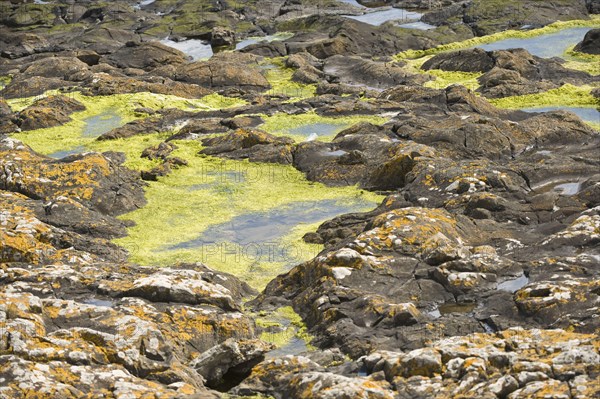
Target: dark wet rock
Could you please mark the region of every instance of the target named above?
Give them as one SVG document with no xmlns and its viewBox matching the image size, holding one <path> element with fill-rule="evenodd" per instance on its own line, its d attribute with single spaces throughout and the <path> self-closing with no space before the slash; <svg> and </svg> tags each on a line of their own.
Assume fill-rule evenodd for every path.
<svg viewBox="0 0 600 399">
<path fill-rule="evenodd" d="M 5 134 L 16 132 L 19 129 L 16 123 L 16 118 L 10 107 L 4 99 L 0 99 L 0 135 Z"/>
<path fill-rule="evenodd" d="M 206 155 L 217 155 L 233 159 L 248 159 L 255 162 L 263 162 L 287 164 L 292 163 L 292 148 L 293 140 L 285 137 L 277 137 L 261 131 L 239 129 L 239 130 L 223 136 L 205 139 L 202 142 L 205 148 L 199 152 Z"/>
<path fill-rule="evenodd" d="M 437 69 L 448 71 L 477 72 L 488 72 L 494 67 L 495 63 L 491 53 L 479 48 L 463 50 L 461 50 L 454 52 L 440 54 L 433 57 L 423 64 L 422 69 L 426 70 Z"/>
<path fill-rule="evenodd" d="M 118 165 L 113 164 L 109 159 L 100 154 L 92 153 L 74 156 L 60 160 L 55 160 L 44 157 L 34 152 L 20 141 L 12 139 L 5 139 L 0 142 L 0 153 L 1 157 L 0 168 L 0 188 L 20 193 L 34 199 L 40 199 L 50 201 L 62 196 L 74 199 L 90 208 L 109 215 L 115 215 L 136 209 L 145 203 L 142 185 L 135 173 Z M 44 176 L 53 176 L 52 180 Z"/>
<path fill-rule="evenodd" d="M 51 96 L 37 101 L 31 106 L 25 109 L 18 114 L 18 119 L 17 123 L 22 131 L 58 126 L 68 122 L 72 119 L 68 116 L 74 112 L 86 110 L 84 106 L 76 100 L 65 96 Z"/>
<path fill-rule="evenodd" d="M 179 65 L 185 63 L 187 58 L 185 54 L 178 50 L 162 44 L 158 42 L 147 42 L 143 43 L 126 45 L 105 58 L 111 63 L 120 68 L 136 68 L 144 70 L 150 70 L 159 66 L 172 65 Z"/>
<path fill-rule="evenodd" d="M 140 36 L 130 30 L 121 29 L 103 26 L 96 26 L 90 28 L 71 38 L 67 42 L 63 44 L 66 48 L 81 49 L 86 49 L 91 50 L 99 54 L 109 54 L 118 50 L 128 43 L 140 43 Z"/>
<path fill-rule="evenodd" d="M 205 384 L 210 387 L 217 387 L 223 383 L 227 383 L 232 379 L 236 378 L 241 379 L 250 374 L 251 369 L 263 360 L 265 353 L 274 347 L 259 340 L 249 341 L 237 341 L 230 339 L 206 351 L 193 360 L 190 364 L 205 380 Z"/>
<path fill-rule="evenodd" d="M 482 36 L 510 29 L 518 29 L 524 26 L 533 26 L 538 27 L 545 26 L 558 20 L 584 19 L 588 18 L 588 10 L 584 1 L 561 3 L 547 2 L 542 4 L 534 0 L 476 3 L 465 3 L 461 20 L 471 28 L 476 36 Z"/>
<path fill-rule="evenodd" d="M 50 4 L 25 4 L 20 6 L 11 13 L 7 7 L 5 10 L 8 14 L 4 21 L 7 26 L 16 28 L 40 25 L 52 26 L 55 19 L 55 16 L 53 12 L 53 6 Z"/>
<path fill-rule="evenodd" d="M 285 43 L 278 41 L 273 41 L 271 42 L 262 42 L 250 45 L 240 50 L 241 52 L 246 53 L 251 53 L 260 56 L 264 57 L 269 58 L 281 57 L 287 55 L 287 49 Z"/>
<path fill-rule="evenodd" d="M 131 137 L 137 135 L 158 133 L 163 125 L 164 121 L 162 118 L 154 117 L 150 117 L 152 118 L 138 119 L 121 126 L 99 136 L 97 140 L 112 140 Z"/>
<path fill-rule="evenodd" d="M 337 82 L 353 85 L 362 85 L 374 88 L 387 88 L 400 85 L 409 85 L 423 83 L 429 79 L 427 76 L 407 73 L 407 71 L 398 64 L 392 63 L 375 62 L 357 57 L 339 55 L 328 58 L 325 63 L 323 69 L 326 74 L 334 77 Z"/>
<path fill-rule="evenodd" d="M 597 79 L 584 72 L 567 69 L 554 59 L 546 59 L 534 56 L 523 49 L 500 50 L 487 52 L 477 48 L 436 55 L 423 65 L 423 70 L 440 69 L 450 71 L 477 72 L 485 72 L 479 79 L 481 86 L 480 90 L 486 97 L 495 98 L 536 93 L 559 87 L 566 83 L 577 85 L 593 82 Z"/>
<path fill-rule="evenodd" d="M 30 97 L 44 94 L 46 91 L 60 89 L 68 87 L 76 86 L 76 83 L 72 82 L 67 82 L 58 78 L 48 78 L 36 76 L 27 78 L 19 76 L 11 81 L 0 93 L 4 97 L 8 99 Z"/>
<path fill-rule="evenodd" d="M 2 204 L 4 224 L 0 233 L 0 242 L 2 246 L 0 257 L 1 262 L 29 262 L 39 266 L 56 262 L 79 263 L 102 259 L 118 262 L 126 258 L 127 252 L 107 240 L 124 235 L 124 225 L 115 219 L 85 207 L 79 203 L 66 197 L 60 197 L 54 200 L 45 202 L 41 200 L 28 198 L 20 194 L 1 189 L 0 200 Z"/>
<path fill-rule="evenodd" d="M 178 157 L 166 157 L 161 164 L 147 171 L 142 171 L 141 174 L 142 179 L 148 181 L 157 181 L 159 177 L 163 177 L 169 175 L 173 169 L 176 169 L 182 166 L 187 166 L 188 162 Z"/>
<path fill-rule="evenodd" d="M 587 32 L 582 42 L 578 43 L 575 47 L 574 50 L 578 52 L 586 53 L 591 54 L 600 54 L 600 29 L 593 29 Z"/>
<path fill-rule="evenodd" d="M 92 79 L 86 82 L 87 87 L 85 91 L 93 95 L 107 95 L 131 93 L 146 92 L 161 94 L 173 95 L 185 98 L 200 98 L 212 93 L 212 91 L 199 85 L 173 81 L 167 78 L 152 76 L 142 76 L 137 78 L 131 77 L 116 77 L 105 74 L 95 74 Z"/>
<path fill-rule="evenodd" d="M 142 158 L 147 158 L 151 160 L 162 159 L 166 159 L 177 147 L 177 146 L 165 142 L 161 142 L 161 143 L 155 146 L 149 147 L 144 150 L 141 155 Z"/>
<path fill-rule="evenodd" d="M 0 40 L 0 52 L 3 57 L 14 59 L 19 58 L 39 52 L 47 50 L 50 48 L 49 42 L 42 36 L 31 33 L 15 33 L 3 30 Z"/>
</svg>

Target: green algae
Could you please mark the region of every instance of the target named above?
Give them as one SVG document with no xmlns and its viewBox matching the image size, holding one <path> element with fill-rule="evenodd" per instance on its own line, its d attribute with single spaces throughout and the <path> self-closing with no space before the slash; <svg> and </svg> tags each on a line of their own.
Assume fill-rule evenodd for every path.
<svg viewBox="0 0 600 399">
<path fill-rule="evenodd" d="M 175 96 L 150 93 L 119 94 L 108 96 L 87 96 L 77 92 L 67 94 L 83 104 L 87 109 L 71 115 L 71 121 L 61 126 L 18 133 L 13 136 L 24 142 L 40 154 L 47 155 L 68 149 L 83 147 L 88 150 L 99 151 L 115 150 L 124 152 L 128 155 L 127 164 L 135 169 L 144 168 L 150 166 L 149 162 L 137 160 L 141 152 L 140 147 L 145 144 L 152 145 L 157 144 L 169 135 L 164 134 L 130 138 L 125 140 L 117 140 L 110 143 L 99 143 L 92 137 L 86 137 L 82 135 L 86 125 L 85 119 L 110 111 L 120 116 L 123 124 L 140 118 L 135 114 L 135 109 L 143 107 L 150 108 L 157 110 L 168 108 L 176 108 L 192 111 L 221 109 L 245 104 L 245 101 L 214 94 L 198 99 L 186 99 Z M 41 96 L 16 99 L 11 99 L 7 101 L 12 110 L 17 112 L 33 104 Z M 48 91 L 45 95 L 61 94 L 56 91 Z"/>
<path fill-rule="evenodd" d="M 12 78 L 9 76 L 0 76 L 0 90 L 1 90 L 11 82 Z"/>
<path fill-rule="evenodd" d="M 496 99 L 491 99 L 488 101 L 499 108 L 512 109 L 516 109 L 533 107 L 554 106 L 589 107 L 598 107 L 598 99 L 591 95 L 592 86 L 576 86 L 569 84 L 565 84 L 559 88 L 540 93 L 519 96 L 515 96 Z"/>
<path fill-rule="evenodd" d="M 531 108 L 553 106 L 576 107 L 595 108 L 600 107 L 600 101 L 591 94 L 592 86 L 575 86 L 566 84 L 559 88 L 540 93 L 527 95 L 508 97 L 497 99 L 490 99 L 489 101 L 498 108 L 509 109 L 516 109 Z M 584 121 L 589 125 L 596 130 L 600 130 L 600 123 L 596 123 Z"/>
<path fill-rule="evenodd" d="M 568 68 L 583 71 L 595 76 L 600 75 L 600 55 L 589 54 L 573 51 L 575 46 L 571 46 L 565 53 L 563 57 L 567 62 L 562 65 Z"/>
<path fill-rule="evenodd" d="M 551 33 L 557 32 L 563 29 L 581 27 L 597 27 L 600 23 L 600 16 L 594 15 L 588 20 L 582 20 L 560 21 L 550 24 L 542 28 L 525 31 L 519 30 L 509 30 L 488 35 L 469 39 L 458 42 L 454 42 L 423 50 L 407 50 L 396 55 L 395 58 L 399 60 L 420 58 L 429 55 L 433 55 L 448 51 L 457 50 L 494 42 L 505 39 L 518 38 L 529 38 Z"/>
<path fill-rule="evenodd" d="M 202 147 L 198 142 L 174 141 L 180 147 L 172 154 L 188 160 L 189 166 L 174 170 L 170 175 L 150 184 L 146 190 L 147 206 L 122 217 L 133 221 L 137 224 L 129 230 L 129 236 L 114 241 L 130 251 L 132 261 L 144 265 L 166 266 L 179 262 L 204 262 L 216 269 L 236 275 L 256 288 L 261 288 L 276 275 L 285 271 L 285 262 L 277 260 L 263 262 L 244 252 L 244 246 L 228 245 L 203 245 L 177 248 L 178 244 L 194 240 L 209 227 L 232 220 L 236 216 L 250 213 L 267 212 L 296 202 L 325 200 L 354 201 L 360 200 L 366 211 L 380 202 L 382 197 L 371 193 L 360 191 L 353 187 L 331 188 L 318 183 L 308 182 L 302 174 L 290 166 L 224 160 L 196 155 Z M 301 236 L 312 229 L 315 225 L 301 225 L 276 244 L 278 249 L 291 243 L 298 246 L 297 263 L 312 258 L 320 249 L 301 242 Z M 212 184 L 219 174 L 242 171 L 247 179 L 243 182 L 222 182 L 214 189 L 204 186 L 200 189 L 193 190 L 194 185 Z"/>
<path fill-rule="evenodd" d="M 316 93 L 316 85 L 312 84 L 305 84 L 292 81 L 292 76 L 294 72 L 294 69 L 285 67 L 283 59 L 282 57 L 269 59 L 260 65 L 271 67 L 265 70 L 265 77 L 271 86 L 267 93 L 273 95 L 278 95 L 290 97 L 294 101 L 314 97 Z"/>
<path fill-rule="evenodd" d="M 291 306 L 284 306 L 272 312 L 263 312 L 254 319 L 258 327 L 269 330 L 261 332 L 260 339 L 273 344 L 279 349 L 291 343 L 294 338 L 304 341 L 308 350 L 311 351 L 317 349 L 310 344 L 314 337 L 308 333 L 307 327 L 300 316 L 294 310 Z"/>
<path fill-rule="evenodd" d="M 422 65 L 434 56 L 426 56 L 416 59 L 407 59 L 403 60 L 407 64 L 403 67 L 410 72 L 433 76 L 435 79 L 427 82 L 423 85 L 430 88 L 443 89 L 453 84 L 460 84 L 474 91 L 478 89 L 480 86 L 478 79 L 484 74 L 480 73 L 474 73 L 455 71 L 445 71 L 437 69 L 431 70 L 425 70 L 421 69 Z"/>
<path fill-rule="evenodd" d="M 379 125 L 386 123 L 388 119 L 378 116 L 352 116 L 330 117 L 321 116 L 313 112 L 303 114 L 292 115 L 280 113 L 270 116 L 263 116 L 264 122 L 259 128 L 271 134 L 288 136 L 293 138 L 298 142 L 306 141 L 307 136 L 300 134 L 294 134 L 294 130 L 307 126 L 321 124 L 339 126 L 339 129 L 336 129 L 336 133 L 352 125 L 362 122 L 367 122 Z M 335 135 L 323 135 L 319 134 L 319 141 L 331 141 Z"/>
</svg>

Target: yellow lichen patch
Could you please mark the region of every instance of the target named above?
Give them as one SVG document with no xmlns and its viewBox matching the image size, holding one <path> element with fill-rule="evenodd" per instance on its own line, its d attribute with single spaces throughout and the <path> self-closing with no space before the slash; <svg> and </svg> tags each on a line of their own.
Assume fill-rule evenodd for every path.
<svg viewBox="0 0 600 399">
<path fill-rule="evenodd" d="M 0 150 L 0 165 L 9 170 L 14 170 L 12 174 L 12 185 L 27 187 L 27 190 L 40 198 L 46 198 L 49 194 L 55 197 L 61 196 L 74 197 L 87 200 L 91 199 L 95 188 L 99 187 L 99 179 L 109 175 L 111 171 L 108 160 L 99 154 L 89 154 L 83 158 L 70 162 L 51 163 L 45 158 L 33 152 L 20 144 L 14 148 L 6 147 Z"/>
<path fill-rule="evenodd" d="M 379 215 L 373 222 L 373 229 L 366 233 L 361 234 L 358 239 L 366 243 L 370 247 L 379 249 L 388 248 L 399 248 L 402 246 L 412 247 L 411 251 L 421 253 L 428 249 L 427 244 L 431 242 L 429 239 L 439 233 L 443 233 L 447 237 L 461 237 L 456 228 L 456 222 L 454 218 L 444 210 L 438 209 L 414 208 L 404 208 Z"/>
</svg>

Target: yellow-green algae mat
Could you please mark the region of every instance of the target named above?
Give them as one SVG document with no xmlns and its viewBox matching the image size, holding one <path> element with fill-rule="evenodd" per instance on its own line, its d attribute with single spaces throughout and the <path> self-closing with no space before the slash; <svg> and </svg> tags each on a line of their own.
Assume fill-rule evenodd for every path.
<svg viewBox="0 0 600 399">
<path fill-rule="evenodd" d="M 260 290 L 274 277 L 293 264 L 312 259 L 323 247 L 319 245 L 307 244 L 300 238 L 307 232 L 314 231 L 321 222 L 335 215 L 293 226 L 266 249 L 273 251 L 286 251 L 285 256 L 257 256 L 256 246 L 216 248 L 212 245 L 190 245 L 177 248 L 178 244 L 192 242 L 211 226 L 227 223 L 242 215 L 263 215 L 281 210 L 294 210 L 294 206 L 314 203 L 316 211 L 321 203 L 338 206 L 342 212 L 370 210 L 382 201 L 381 196 L 352 187 L 330 187 L 307 181 L 302 174 L 290 166 L 227 160 L 199 155 L 202 145 L 196 141 L 172 141 L 178 148 L 172 155 L 185 159 L 190 165 L 174 170 L 170 175 L 148 185 L 146 189 L 147 206 L 121 217 L 136 222 L 136 226 L 129 228 L 129 236 L 114 241 L 131 252 L 131 261 L 145 265 L 167 266 L 179 262 L 203 262 L 216 269 L 233 274 Z M 239 105 L 238 100 L 213 95 L 196 100 L 144 93 L 98 97 L 89 97 L 76 93 L 74 97 L 86 106 L 86 110 L 72 115 L 72 121 L 62 126 L 19 133 L 13 135 L 40 153 L 46 155 L 77 147 L 93 151 L 121 151 L 127 154 L 126 166 L 136 170 L 151 169 L 158 162 L 140 158 L 141 151 L 163 141 L 175 131 L 136 136 L 125 139 L 102 141 L 82 136 L 86 118 L 112 110 L 120 115 L 123 123 L 135 119 L 134 109 L 141 107 L 159 108 L 174 107 L 192 110 L 222 108 Z M 13 110 L 20 110 L 31 104 L 33 99 L 10 100 Z M 342 123 L 357 122 L 362 118 L 344 118 Z M 383 122 L 367 116 L 368 121 Z M 309 116 L 310 121 L 318 120 L 317 116 Z M 303 211 L 310 213 L 310 206 Z"/>
<path fill-rule="evenodd" d="M 234 274 L 255 288 L 261 289 L 273 278 L 294 264 L 311 259 L 322 249 L 322 245 L 306 244 L 302 239 L 303 234 L 315 230 L 323 220 L 299 223 L 269 245 L 269 250 L 280 251 L 284 249 L 289 256 L 257 256 L 256 252 L 246 253 L 248 245 L 236 247 L 233 242 L 221 248 L 202 245 L 176 249 L 178 244 L 192 241 L 212 226 L 228 223 L 241 215 L 268 214 L 283 209 L 292 209 L 296 204 L 316 203 L 316 211 L 321 203 L 335 204 L 341 209 L 356 211 L 367 211 L 379 204 L 384 197 L 352 187 L 334 188 L 307 181 L 302 174 L 290 166 L 223 160 L 197 154 L 203 148 L 198 141 L 173 141 L 179 148 L 172 154 L 188 161 L 190 165 L 174 170 L 170 175 L 149 183 L 146 189 L 147 206 L 121 217 L 137 224 L 128 231 L 128 236 L 114 241 L 130 251 L 132 262 L 144 265 L 167 266 L 180 262 L 203 262 L 218 270 Z M 85 125 L 85 119 L 111 110 L 119 115 L 123 124 L 136 118 L 134 110 L 140 107 L 159 108 L 176 107 L 189 110 L 222 108 L 239 105 L 239 100 L 212 95 L 196 101 L 147 93 L 98 97 L 87 97 L 77 93 L 73 97 L 85 105 L 87 109 L 72 115 L 72 121 L 62 126 L 19 133 L 13 135 L 40 153 L 46 155 L 81 146 L 86 150 L 99 151 L 115 150 L 125 152 L 127 158 L 125 165 L 137 171 L 152 168 L 158 162 L 140 158 L 143 149 L 161 142 L 175 132 L 171 131 L 116 140 L 100 141 L 82 135 Z M 310 349 L 309 338 L 301 321 L 291 308 L 283 308 L 271 314 L 264 313 L 257 316 L 257 323 L 263 327 L 276 327 L 274 332 L 266 332 L 260 337 L 274 343 L 284 352 L 287 345 Z M 18 111 L 33 103 L 34 98 L 10 100 L 13 110 Z M 316 115 L 302 118 L 302 122 L 315 122 Z M 345 118 L 343 124 L 362 120 Z M 373 122 L 383 122 L 372 118 L 365 118 Z"/>
</svg>

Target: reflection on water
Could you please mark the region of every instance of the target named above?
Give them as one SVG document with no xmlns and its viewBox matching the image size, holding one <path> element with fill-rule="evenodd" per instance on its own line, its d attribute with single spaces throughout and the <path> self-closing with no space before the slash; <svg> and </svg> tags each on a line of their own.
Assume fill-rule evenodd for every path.
<svg viewBox="0 0 600 399">
<path fill-rule="evenodd" d="M 288 130 L 286 133 L 293 135 L 308 137 L 315 134 L 319 137 L 323 137 L 332 136 L 340 132 L 349 126 L 346 124 L 320 123 L 313 123 L 301 126 Z"/>
<path fill-rule="evenodd" d="M 583 120 L 587 122 L 597 123 L 600 124 L 600 111 L 596 108 L 577 107 L 557 106 L 553 106 L 549 107 L 540 107 L 524 108 L 520 110 L 530 113 L 543 112 L 547 112 L 560 110 L 572 112 L 578 116 Z"/>
<path fill-rule="evenodd" d="M 432 30 L 438 27 L 419 21 L 416 22 L 411 22 L 397 25 L 401 28 L 407 29 L 426 30 Z"/>
<path fill-rule="evenodd" d="M 359 200 L 350 201 L 322 200 L 315 201 L 298 202 L 285 207 L 267 212 L 245 214 L 236 217 L 228 222 L 211 226 L 196 239 L 178 244 L 170 248 L 171 250 L 191 248 L 220 243 L 231 243 L 239 245 L 256 245 L 255 250 L 259 251 L 261 245 L 277 242 L 290 233 L 293 228 L 301 224 L 313 223 L 346 213 L 354 212 L 365 208 L 369 204 Z"/>
<path fill-rule="evenodd" d="M 389 21 L 412 21 L 419 20 L 422 16 L 422 14 L 397 8 L 387 8 L 379 10 L 370 11 L 363 15 L 355 16 L 346 15 L 345 17 L 349 18 L 372 25 L 377 26 L 381 25 Z"/>
<path fill-rule="evenodd" d="M 192 58 L 194 61 L 201 60 L 209 59 L 213 54 L 212 48 L 210 44 L 206 42 L 199 40 L 195 39 L 185 40 L 177 42 L 169 39 L 164 39 L 159 42 L 163 44 L 181 51 Z"/>
<path fill-rule="evenodd" d="M 59 151 L 49 154 L 48 157 L 56 159 L 60 159 L 71 155 L 80 154 L 84 152 L 85 152 L 85 150 L 83 146 L 79 146 L 73 149 Z"/>
<path fill-rule="evenodd" d="M 557 32 L 529 38 L 516 38 L 501 40 L 496 42 L 474 46 L 482 48 L 487 51 L 498 50 L 502 50 L 516 48 L 524 48 L 532 54 L 536 56 L 546 58 L 557 57 L 561 57 L 569 47 L 574 45 L 581 41 L 585 35 L 591 28 L 586 27 L 566 29 Z"/>
<path fill-rule="evenodd" d="M 241 41 L 236 44 L 236 50 L 239 50 L 251 45 L 262 42 L 282 41 L 287 40 L 295 35 L 292 33 L 285 32 L 281 32 L 276 34 L 262 37 L 249 37 Z"/>
<path fill-rule="evenodd" d="M 513 293 L 517 291 L 529 283 L 529 278 L 524 274 L 519 277 L 515 279 L 505 281 L 497 285 L 497 290 L 507 291 Z"/>
<path fill-rule="evenodd" d="M 96 138 L 107 132 L 111 130 L 119 127 L 123 125 L 122 118 L 113 110 L 108 110 L 100 114 L 86 118 L 82 121 L 86 123 L 86 125 L 82 134 L 84 138 L 85 137 L 92 138 Z"/>
</svg>

